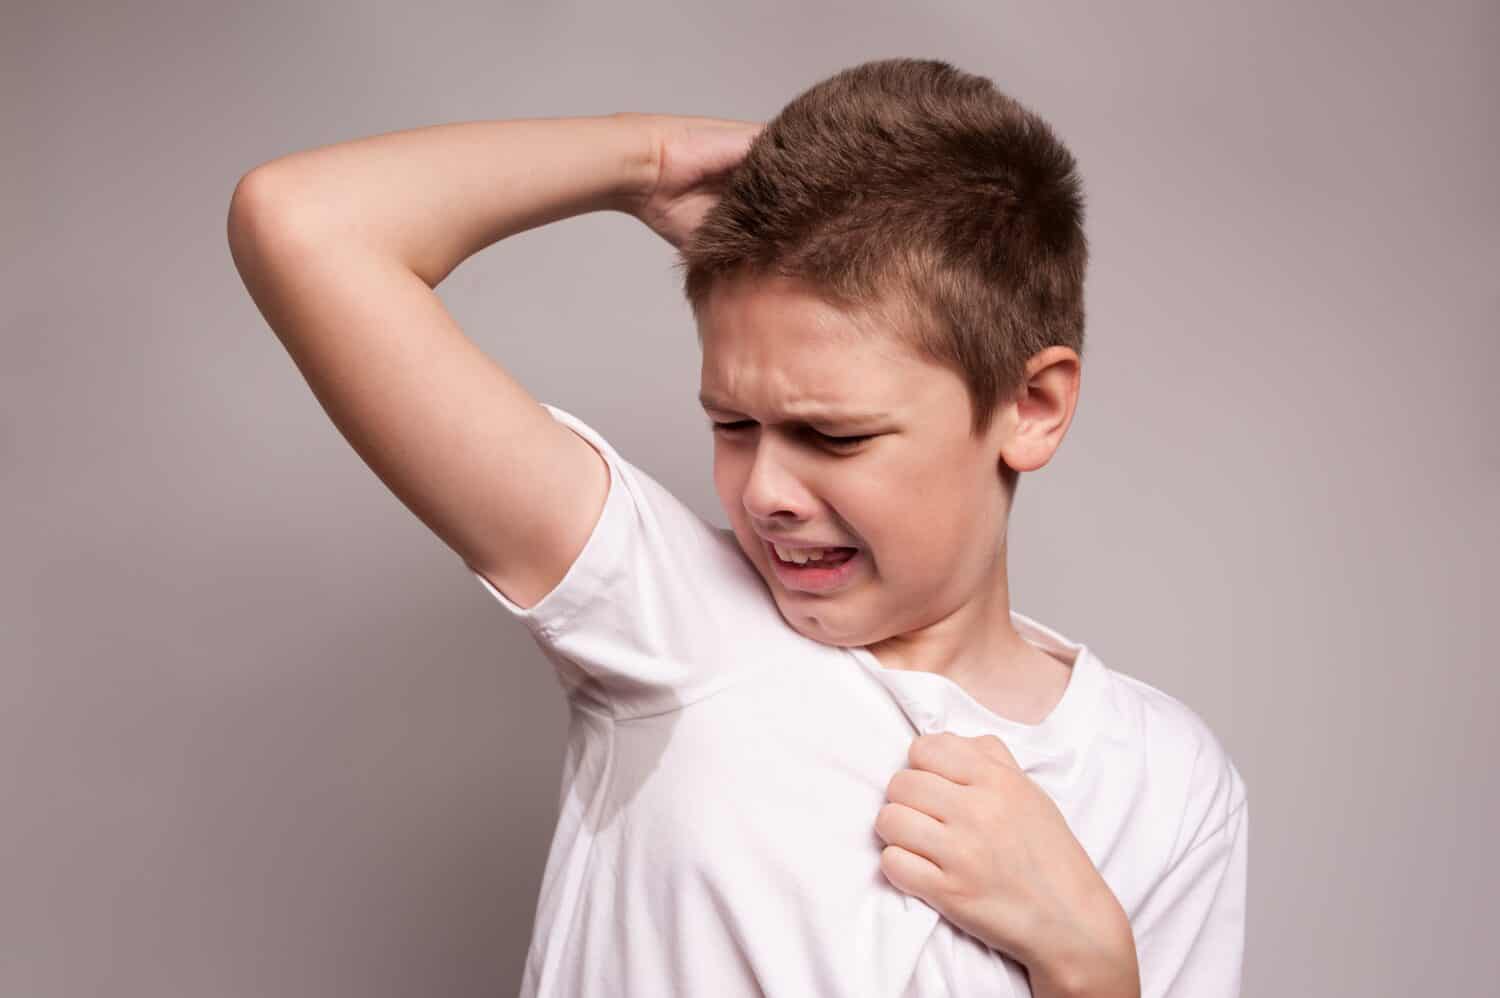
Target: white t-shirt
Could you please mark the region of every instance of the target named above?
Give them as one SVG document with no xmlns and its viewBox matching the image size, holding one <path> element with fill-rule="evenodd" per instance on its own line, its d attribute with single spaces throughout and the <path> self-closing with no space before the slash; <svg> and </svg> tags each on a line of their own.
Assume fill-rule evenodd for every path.
<svg viewBox="0 0 1500 998">
<path fill-rule="evenodd" d="M 1072 675 L 1061 701 L 1040 725 L 1023 724 L 994 714 L 944 675 L 886 668 L 866 649 L 825 645 L 798 634 L 781 616 L 770 591 L 729 530 L 711 526 L 569 412 L 543 405 L 604 455 L 611 475 L 607 501 L 584 548 L 558 585 L 530 609 L 522 609 L 471 567 L 483 586 L 526 627 L 555 668 L 570 708 L 559 817 L 543 877 L 521 996 L 807 996 L 863 998 L 1031 995 L 1025 970 L 885 880 L 874 823 L 891 776 L 906 766 L 909 744 L 919 733 L 997 734 L 1031 778 L 1049 794 L 1131 919 L 1145 998 L 1218 998 L 1238 995 L 1245 926 L 1248 825 L 1245 784 L 1214 735 L 1186 705 L 1138 680 L 1109 669 L 1087 648 L 1016 612 L 1011 618 L 1023 638 L 1072 662 Z"/>
</svg>

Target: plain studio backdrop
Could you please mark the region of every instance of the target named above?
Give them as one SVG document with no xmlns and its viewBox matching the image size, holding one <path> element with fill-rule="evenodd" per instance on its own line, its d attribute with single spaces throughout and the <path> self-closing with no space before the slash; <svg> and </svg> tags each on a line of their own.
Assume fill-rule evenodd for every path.
<svg viewBox="0 0 1500 998">
<path fill-rule="evenodd" d="M 225 218 L 235 182 L 253 166 L 298 149 L 432 123 L 638 110 L 764 120 L 812 83 L 872 57 L 937 57 L 987 77 L 1050 121 L 1081 162 L 1089 211 L 1088 346 L 1076 419 L 1052 464 L 1024 478 L 1012 522 L 1013 607 L 1092 647 L 1107 664 L 1183 699 L 1218 733 L 1246 780 L 1253 811 L 1245 995 L 1481 995 L 1500 977 L 1496 920 L 1495 631 L 1497 349 L 1497 5 L 1484 2 L 816 4 L 281 3 L 12 4 L 0 43 L 0 319 L 0 994 L 17 998 L 497 996 L 517 987 L 557 804 L 566 707 L 547 661 L 454 556 L 374 477 L 329 421 L 241 284 L 227 249 Z M 668 245 L 631 217 L 600 212 L 518 235 L 471 258 L 437 289 L 464 330 L 540 398 L 575 412 L 716 526 L 725 523 L 711 484 L 711 440 L 696 401 L 699 355 Z"/>
</svg>

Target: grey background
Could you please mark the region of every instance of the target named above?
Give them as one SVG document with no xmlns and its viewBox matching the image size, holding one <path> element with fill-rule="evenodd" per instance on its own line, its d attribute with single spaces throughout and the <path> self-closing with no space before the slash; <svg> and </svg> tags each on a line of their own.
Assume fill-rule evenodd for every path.
<svg viewBox="0 0 1500 998">
<path fill-rule="evenodd" d="M 82 3 L 8 6 L 0 49 L 0 319 L 0 996 L 480 996 L 516 989 L 556 807 L 565 708 L 545 660 L 453 555 L 382 486 L 336 432 L 242 288 L 226 247 L 225 216 L 235 181 L 252 166 L 296 149 L 435 122 L 645 110 L 764 120 L 811 83 L 867 58 L 928 55 L 985 75 L 1050 120 L 1081 161 L 1090 209 L 1089 348 L 1077 417 L 1056 460 L 1024 481 L 1012 527 L 1014 605 L 1194 707 L 1220 736 L 1246 779 L 1253 805 L 1246 995 L 1482 994 L 1495 982 L 1496 676 L 1491 664 L 1496 499 L 1497 29 L 1494 3 L 895 4 L 293 4 Z M 699 354 L 665 243 L 628 216 L 596 213 L 516 236 L 470 259 L 438 289 L 462 326 L 539 397 L 577 413 L 714 523 L 722 525 L 696 393 Z"/>
</svg>

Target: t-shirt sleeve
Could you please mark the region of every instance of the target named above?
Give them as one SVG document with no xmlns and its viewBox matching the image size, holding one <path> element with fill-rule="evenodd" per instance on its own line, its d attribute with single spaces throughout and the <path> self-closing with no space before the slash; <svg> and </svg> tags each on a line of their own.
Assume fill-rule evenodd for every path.
<svg viewBox="0 0 1500 998">
<path fill-rule="evenodd" d="M 1241 793 L 1228 806 L 1228 815 L 1191 845 L 1156 884 L 1132 923 L 1136 944 L 1142 998 L 1238 998 L 1241 989 L 1246 920 L 1249 825 L 1247 800 Z"/>
<path fill-rule="evenodd" d="M 521 608 L 471 566 L 470 572 L 509 614 L 523 623 L 554 668 L 567 696 L 619 719 L 680 708 L 746 677 L 765 648 L 756 635 L 789 631 L 759 573 L 744 555 L 730 529 L 711 526 L 649 475 L 625 459 L 599 433 L 565 410 L 542 402 L 551 415 L 594 446 L 605 459 L 611 479 L 603 509 L 581 552 L 556 586 L 530 608 Z"/>
</svg>

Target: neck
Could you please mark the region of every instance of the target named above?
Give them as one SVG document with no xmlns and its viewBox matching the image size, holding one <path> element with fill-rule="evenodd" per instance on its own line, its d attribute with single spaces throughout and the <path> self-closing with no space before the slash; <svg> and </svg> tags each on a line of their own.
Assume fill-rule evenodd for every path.
<svg viewBox="0 0 1500 998">
<path fill-rule="evenodd" d="M 1029 724 L 1038 723 L 1046 717 L 1061 698 L 1071 675 L 1071 662 L 1039 648 L 1022 637 L 1012 622 L 1003 563 L 993 587 L 950 613 L 919 628 L 866 646 L 885 668 L 931 672 L 948 677 L 997 714 Z"/>
</svg>

